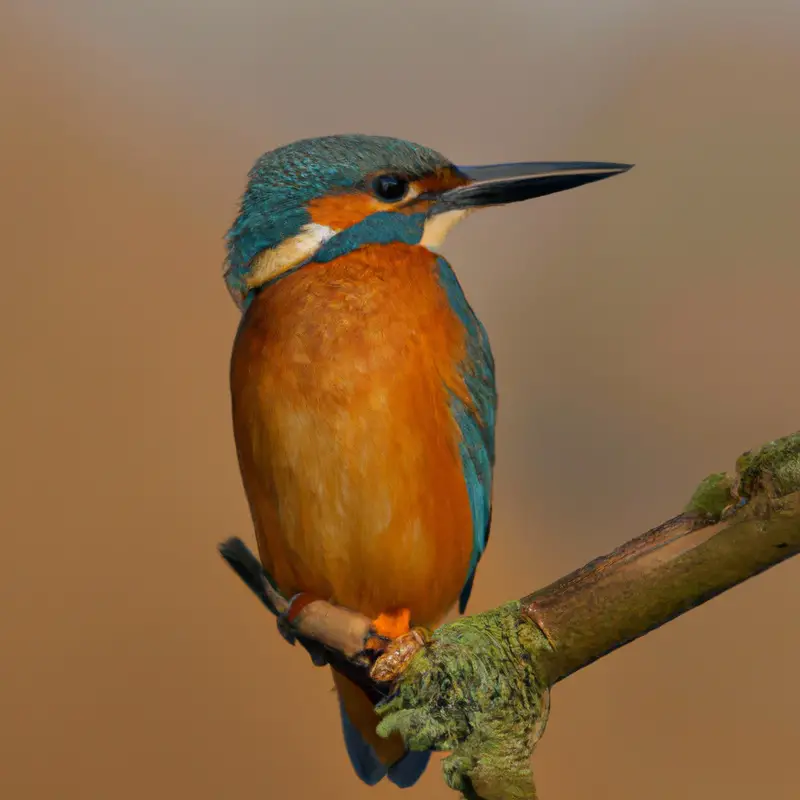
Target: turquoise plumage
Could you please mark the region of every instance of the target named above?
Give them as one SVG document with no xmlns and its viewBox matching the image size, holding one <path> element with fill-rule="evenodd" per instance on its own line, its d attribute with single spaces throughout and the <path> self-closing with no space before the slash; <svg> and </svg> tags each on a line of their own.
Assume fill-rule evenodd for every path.
<svg viewBox="0 0 800 800">
<path fill-rule="evenodd" d="M 470 410 L 459 397 L 451 394 L 451 408 L 462 435 L 460 449 L 465 481 L 467 485 L 473 523 L 473 547 L 468 576 L 459 598 L 459 612 L 464 613 L 469 600 L 478 563 L 486 548 L 490 534 L 492 511 L 492 477 L 495 458 L 495 426 L 497 406 L 494 359 L 486 329 L 470 307 L 454 271 L 441 255 L 438 260 L 440 277 L 449 301 L 465 328 L 467 339 L 467 357 L 460 366 L 475 411 Z"/>
</svg>

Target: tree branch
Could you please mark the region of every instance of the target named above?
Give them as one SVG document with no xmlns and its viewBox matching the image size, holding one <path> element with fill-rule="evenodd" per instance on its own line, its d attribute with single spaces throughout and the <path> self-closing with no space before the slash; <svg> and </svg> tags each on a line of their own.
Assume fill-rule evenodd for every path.
<svg viewBox="0 0 800 800">
<path fill-rule="evenodd" d="M 362 685 L 379 705 L 381 735 L 400 732 L 409 747 L 452 752 L 443 762 L 446 782 L 469 800 L 530 800 L 536 796 L 530 765 L 531 753 L 547 722 L 550 687 L 594 661 L 800 551 L 800 437 L 798 433 L 744 454 L 737 462 L 735 474 L 717 473 L 702 481 L 684 512 L 558 581 L 518 601 L 441 626 L 410 659 L 402 658 L 396 681 L 386 684 L 375 681 L 375 654 L 362 652 L 370 624 L 366 617 L 321 601 L 310 602 L 292 621 L 291 630 L 317 663 L 331 663 Z M 240 540 L 230 540 L 220 547 L 222 554 L 273 613 L 284 614 L 289 605 L 272 586 L 259 563 Z"/>
</svg>

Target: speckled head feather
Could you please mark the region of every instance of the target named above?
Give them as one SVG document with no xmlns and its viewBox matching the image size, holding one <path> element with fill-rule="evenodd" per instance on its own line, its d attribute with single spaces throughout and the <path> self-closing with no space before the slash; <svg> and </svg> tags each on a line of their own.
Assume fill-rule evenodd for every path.
<svg viewBox="0 0 800 800">
<path fill-rule="evenodd" d="M 397 138 L 356 134 L 345 134 L 306 139 L 278 148 L 261 156 L 250 171 L 247 187 L 242 198 L 239 213 L 226 237 L 228 253 L 225 266 L 226 283 L 234 298 L 241 307 L 248 290 L 247 278 L 254 258 L 262 252 L 275 247 L 299 234 L 312 220 L 306 207 L 310 201 L 329 194 L 359 190 L 367 176 L 384 171 L 400 172 L 411 178 L 420 178 L 439 169 L 452 167 L 449 161 L 439 153 L 426 147 Z"/>
</svg>

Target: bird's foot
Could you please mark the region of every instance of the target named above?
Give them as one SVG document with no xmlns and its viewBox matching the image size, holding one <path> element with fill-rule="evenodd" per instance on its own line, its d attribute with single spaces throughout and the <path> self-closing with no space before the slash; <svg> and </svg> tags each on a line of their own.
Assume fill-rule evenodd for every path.
<svg viewBox="0 0 800 800">
<path fill-rule="evenodd" d="M 411 659 L 430 639 L 430 632 L 422 627 L 410 627 L 410 610 L 401 608 L 398 612 L 382 614 L 374 620 L 370 632 L 365 641 L 364 650 L 379 654 L 370 670 L 370 677 L 377 682 L 387 683 L 396 680 L 409 664 Z"/>
<path fill-rule="evenodd" d="M 287 609 L 282 613 L 278 615 L 277 622 L 278 629 L 281 634 L 290 644 L 294 644 L 297 638 L 296 631 L 294 627 L 294 623 L 302 610 L 312 602 L 321 599 L 309 593 L 302 592 L 293 596 L 289 601 Z"/>
<path fill-rule="evenodd" d="M 411 630 L 409 609 L 400 609 L 395 611 L 383 613 L 373 620 L 370 630 L 365 640 L 364 649 L 369 651 L 382 652 L 394 640 L 406 634 Z"/>
<path fill-rule="evenodd" d="M 301 611 L 309 604 L 319 599 L 315 596 L 308 593 L 300 593 L 292 597 L 286 610 L 277 617 L 277 626 L 280 633 L 286 641 L 293 645 L 298 641 L 309 654 L 315 666 L 325 666 L 328 662 L 325 647 L 321 644 L 315 641 L 297 636 L 294 623 Z"/>
</svg>

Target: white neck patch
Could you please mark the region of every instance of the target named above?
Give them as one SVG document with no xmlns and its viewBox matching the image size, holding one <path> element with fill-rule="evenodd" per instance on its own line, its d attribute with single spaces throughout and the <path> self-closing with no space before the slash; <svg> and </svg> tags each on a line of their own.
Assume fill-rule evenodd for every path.
<svg viewBox="0 0 800 800">
<path fill-rule="evenodd" d="M 308 223 L 302 227 L 299 233 L 283 242 L 276 247 L 262 252 L 254 260 L 246 282 L 249 288 L 256 288 L 304 261 L 314 254 L 323 244 L 338 233 L 335 229 L 315 223 Z"/>
<path fill-rule="evenodd" d="M 421 245 L 435 252 L 443 243 L 446 237 L 455 225 L 471 212 L 474 209 L 467 209 L 463 210 L 459 209 L 436 214 L 426 220 L 424 228 L 423 236 L 420 242 Z"/>
</svg>

